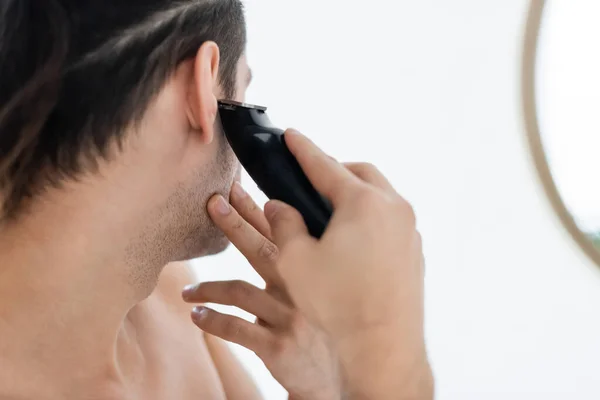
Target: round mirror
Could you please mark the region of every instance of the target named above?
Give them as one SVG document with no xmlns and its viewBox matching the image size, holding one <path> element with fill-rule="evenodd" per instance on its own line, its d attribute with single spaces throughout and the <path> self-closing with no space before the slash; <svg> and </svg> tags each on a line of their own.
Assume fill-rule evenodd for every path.
<svg viewBox="0 0 600 400">
<path fill-rule="evenodd" d="M 600 23 L 600 2 L 591 0 L 532 0 L 528 21 L 524 53 L 523 76 L 523 88 L 525 115 L 530 145 L 541 180 L 552 203 L 566 227 L 588 255 L 600 265 Z"/>
</svg>

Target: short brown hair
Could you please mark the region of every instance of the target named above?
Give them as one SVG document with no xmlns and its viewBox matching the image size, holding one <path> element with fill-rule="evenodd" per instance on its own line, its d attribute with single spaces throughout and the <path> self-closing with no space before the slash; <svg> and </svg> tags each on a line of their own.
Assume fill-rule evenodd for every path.
<svg viewBox="0 0 600 400">
<path fill-rule="evenodd" d="M 49 185 L 59 185 L 63 179 L 76 176 L 84 169 L 94 165 L 98 157 L 106 157 L 109 145 L 122 137 L 125 128 L 142 117 L 149 104 L 175 69 L 181 62 L 194 56 L 204 41 L 215 41 L 221 49 L 220 80 L 227 97 L 234 97 L 237 62 L 243 53 L 246 42 L 246 31 L 243 7 L 239 0 L 3 0 L 0 6 L 0 192 L 3 198 L 2 213 L 5 218 L 15 216 L 25 199 L 32 197 Z"/>
</svg>

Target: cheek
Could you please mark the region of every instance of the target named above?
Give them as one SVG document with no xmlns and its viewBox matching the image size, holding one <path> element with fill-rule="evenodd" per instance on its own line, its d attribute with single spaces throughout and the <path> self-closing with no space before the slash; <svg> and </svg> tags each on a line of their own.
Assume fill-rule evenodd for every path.
<svg viewBox="0 0 600 400">
<path fill-rule="evenodd" d="M 237 88 L 236 93 L 236 97 L 234 100 L 238 102 L 245 103 L 246 97 L 246 90 L 243 88 Z"/>
<path fill-rule="evenodd" d="M 233 150 L 227 141 L 224 135 L 220 136 L 221 142 L 220 144 L 222 156 L 221 160 L 223 167 L 223 176 L 230 184 L 235 179 L 240 172 L 241 166 L 238 159 Z"/>
<path fill-rule="evenodd" d="M 237 80 L 236 85 L 235 96 L 234 100 L 240 102 L 245 102 L 246 96 L 247 87 L 246 86 L 243 82 L 245 81 L 243 80 L 238 77 Z"/>
<path fill-rule="evenodd" d="M 242 166 L 237 157 L 234 153 L 232 149 L 230 147 L 230 153 L 232 158 L 232 163 L 233 181 L 241 182 L 242 168 Z"/>
</svg>

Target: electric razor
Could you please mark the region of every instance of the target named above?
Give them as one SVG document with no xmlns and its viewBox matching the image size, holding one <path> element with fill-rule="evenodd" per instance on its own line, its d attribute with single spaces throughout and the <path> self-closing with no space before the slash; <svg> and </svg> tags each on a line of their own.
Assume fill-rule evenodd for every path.
<svg viewBox="0 0 600 400">
<path fill-rule="evenodd" d="M 318 193 L 307 178 L 299 164 L 286 145 L 284 131 L 274 126 L 267 115 L 265 107 L 226 100 L 221 100 L 219 104 L 219 114 L 223 130 L 229 143 L 241 164 L 260 189 L 269 199 L 281 201 L 293 207 L 300 212 L 311 235 L 316 238 L 320 238 L 324 232 L 332 215 L 333 209 L 330 202 Z"/>
</svg>

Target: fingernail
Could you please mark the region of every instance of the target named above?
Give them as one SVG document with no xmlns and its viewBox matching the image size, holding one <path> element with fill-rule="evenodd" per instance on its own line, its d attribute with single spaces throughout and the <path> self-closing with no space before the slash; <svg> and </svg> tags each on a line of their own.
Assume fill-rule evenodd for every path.
<svg viewBox="0 0 600 400">
<path fill-rule="evenodd" d="M 201 321 L 207 317 L 208 311 L 205 307 L 197 306 L 199 307 L 195 307 L 192 311 L 192 313 L 194 320 L 199 321 Z"/>
<path fill-rule="evenodd" d="M 222 196 L 219 196 L 217 200 L 216 209 L 217 212 L 222 215 L 225 216 L 229 215 L 231 212 L 231 208 L 230 206 Z"/>
<path fill-rule="evenodd" d="M 241 185 L 237 182 L 235 182 L 232 188 L 232 194 L 239 199 L 242 199 L 248 196 L 247 192 L 245 191 Z"/>
<path fill-rule="evenodd" d="M 280 211 L 282 207 L 280 203 L 276 201 L 270 201 L 265 205 L 264 210 L 265 216 L 270 220 Z"/>
<path fill-rule="evenodd" d="M 182 294 L 185 299 L 195 292 L 198 287 L 198 285 L 196 284 L 192 284 L 190 285 L 186 285 L 188 286 L 184 287 Z"/>
</svg>

